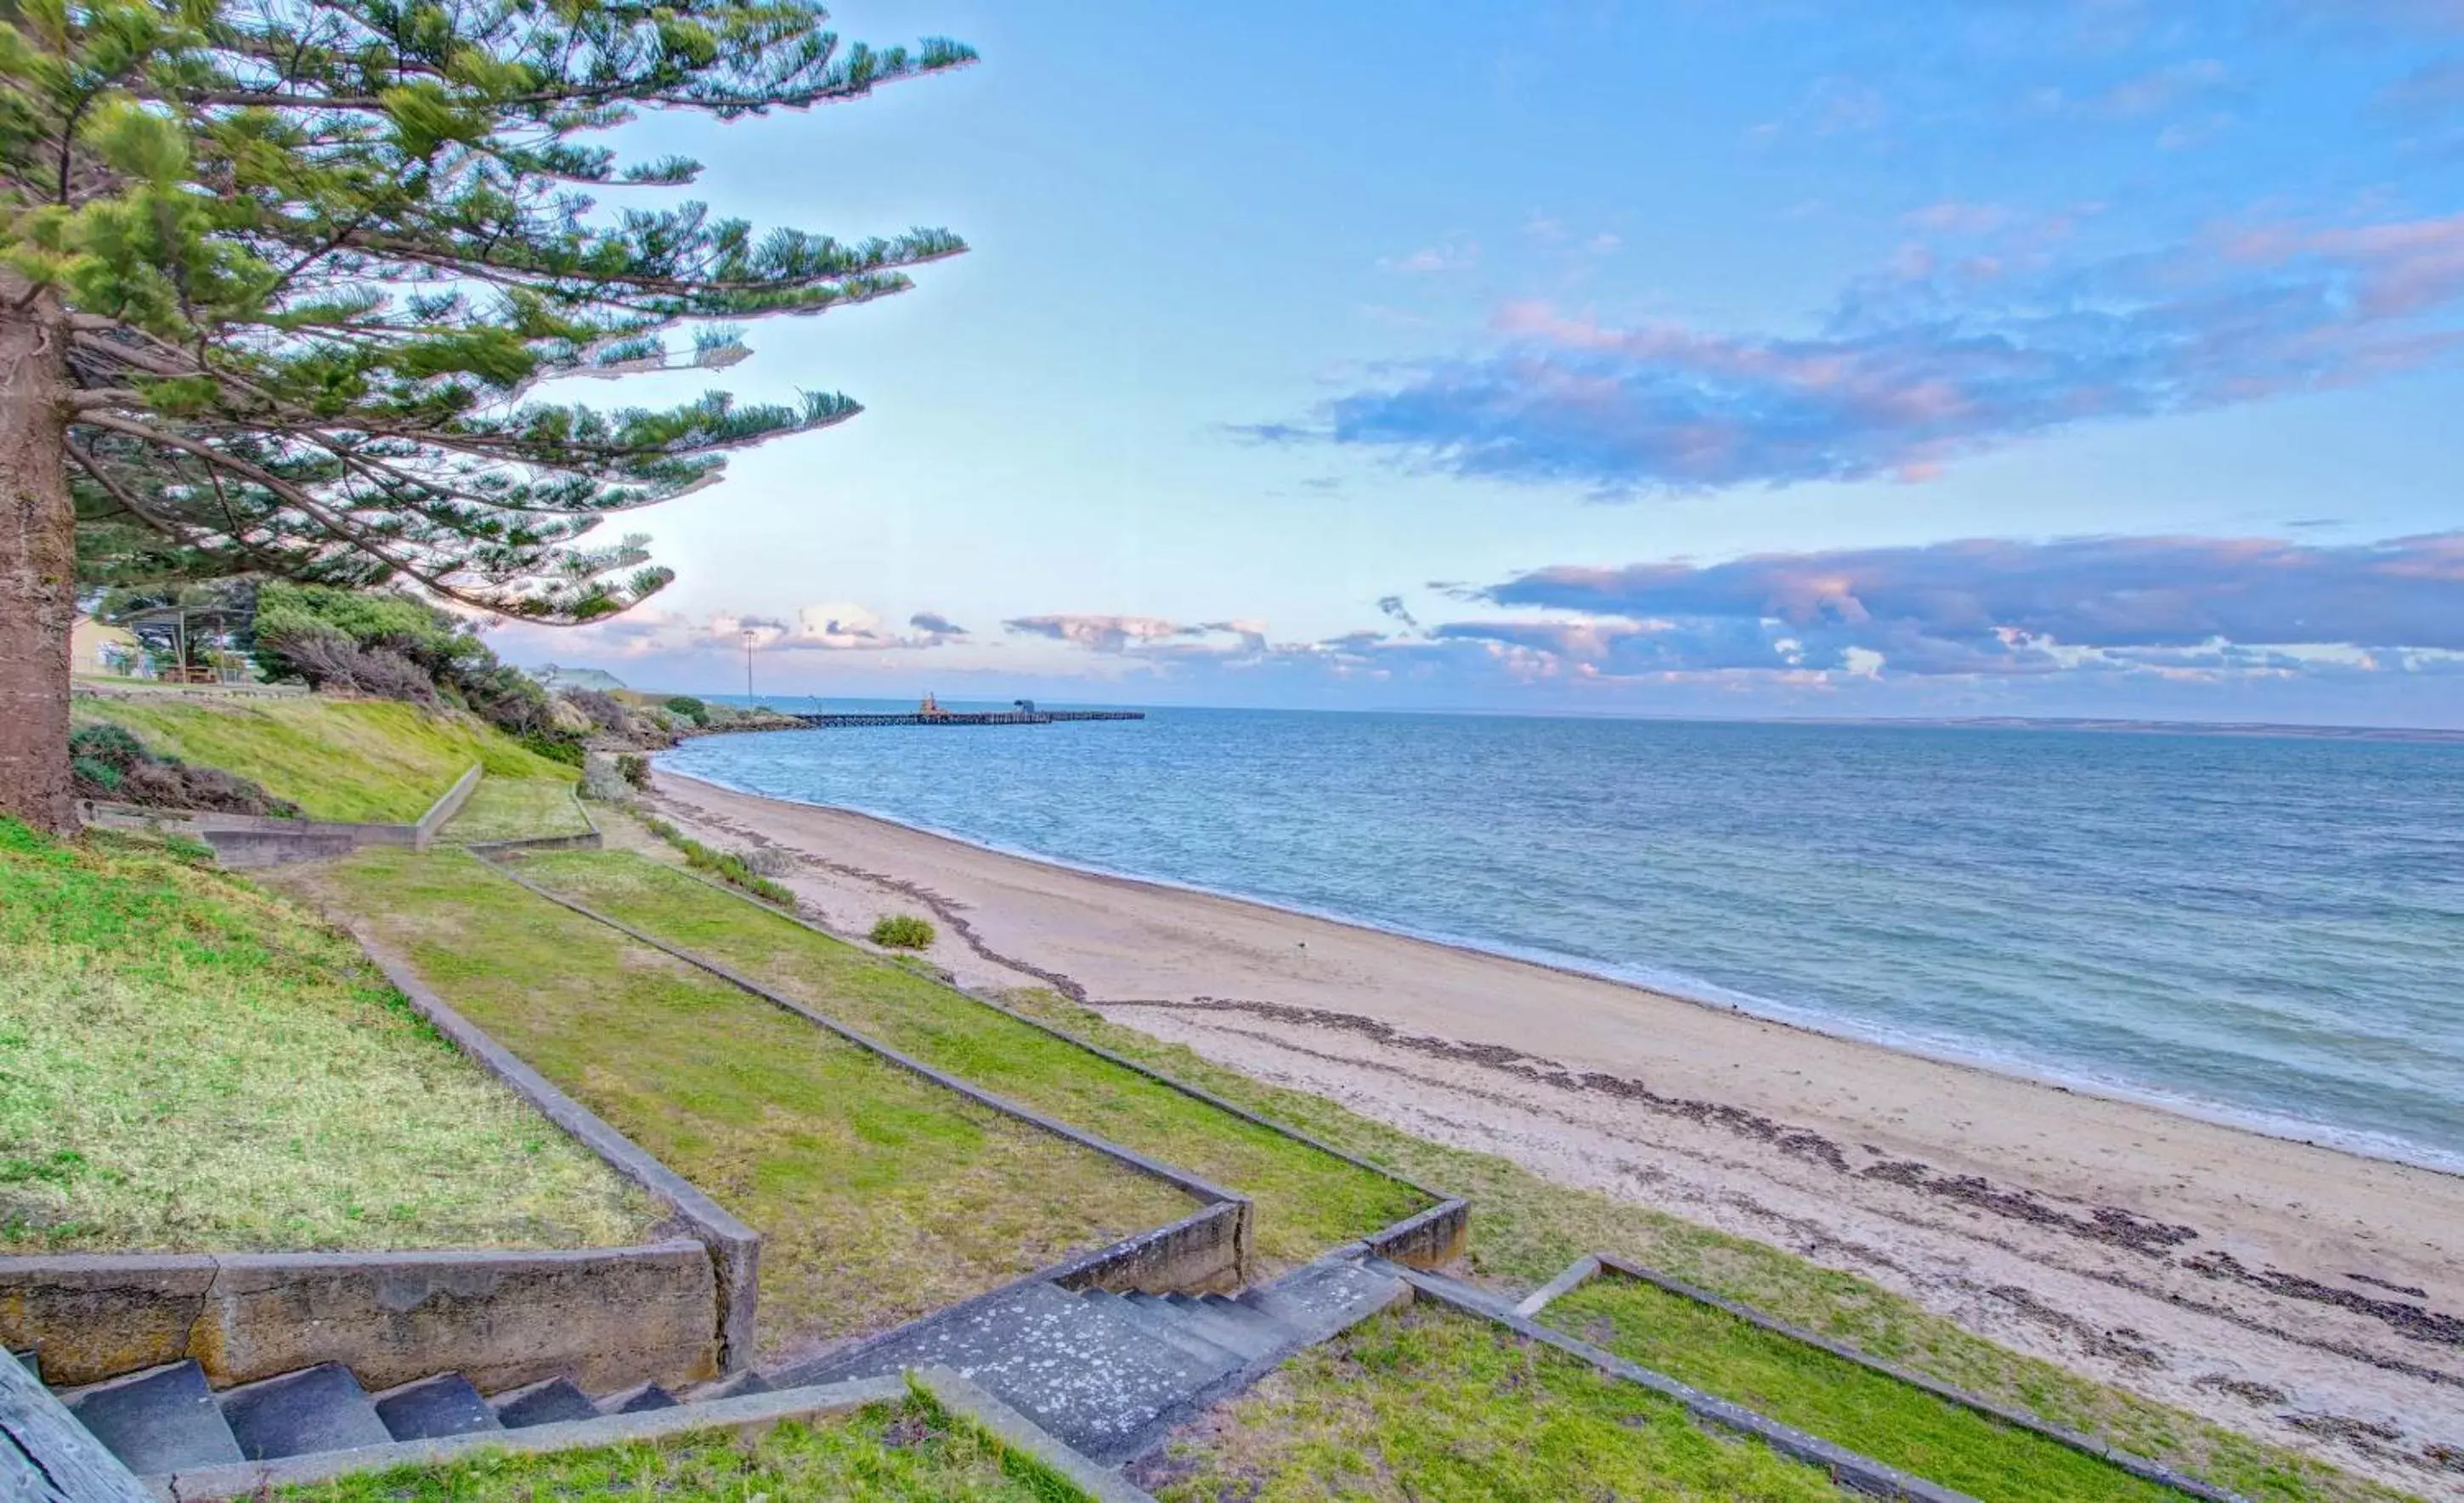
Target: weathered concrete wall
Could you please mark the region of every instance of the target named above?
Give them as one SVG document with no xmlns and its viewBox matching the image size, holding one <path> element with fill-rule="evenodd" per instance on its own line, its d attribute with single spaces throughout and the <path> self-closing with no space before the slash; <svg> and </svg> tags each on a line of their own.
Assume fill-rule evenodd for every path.
<svg viewBox="0 0 2464 1503">
<path fill-rule="evenodd" d="M 587 1387 L 605 1390 L 646 1381 L 686 1383 L 718 1372 L 715 1270 L 700 1242 L 682 1238 L 655 1245 L 573 1251 L 275 1254 L 0 1259 L 0 1345 L 38 1351 L 47 1382 L 79 1384 L 187 1358 L 197 1359 L 219 1387 L 326 1361 L 341 1361 L 373 1389 L 456 1368 L 489 1391 L 571 1372 Z"/>
<path fill-rule="evenodd" d="M 360 926 L 346 925 L 353 938 L 413 1006 L 457 1047 L 621 1174 L 671 1208 L 683 1224 L 683 1232 L 704 1246 L 715 1271 L 714 1317 L 721 1371 L 732 1372 L 750 1365 L 755 1351 L 758 1307 L 759 1235 L 700 1190 L 570 1096 L 464 1017 L 429 987 L 405 960 Z"/>
<path fill-rule="evenodd" d="M 414 826 L 414 843 L 418 850 L 426 850 L 432 844 L 438 831 L 463 807 L 478 785 L 484 774 L 483 764 L 474 763 L 430 807 Z"/>
<path fill-rule="evenodd" d="M 426 850 L 445 824 L 465 805 L 483 776 L 483 766 L 473 763 L 416 824 L 385 824 L 290 819 L 200 810 L 159 809 L 99 801 L 83 803 L 79 812 L 84 824 L 112 829 L 174 831 L 201 839 L 214 849 L 219 865 L 233 869 L 253 869 L 299 861 L 333 858 L 365 847 L 407 847 Z"/>
<path fill-rule="evenodd" d="M 1054 1274 L 1052 1281 L 1070 1289 L 1098 1288 L 1115 1292 L 1181 1293 L 1226 1292 L 1239 1289 L 1245 1280 L 1247 1236 L 1254 1209 L 1247 1200 L 1218 1204 L 1180 1221 L 1128 1239 L 1076 1260 Z"/>
<path fill-rule="evenodd" d="M 1366 1238 L 1368 1249 L 1396 1263 L 1431 1271 L 1455 1261 L 1467 1251 L 1470 1211 L 1467 1201 L 1450 1199 Z"/>
</svg>

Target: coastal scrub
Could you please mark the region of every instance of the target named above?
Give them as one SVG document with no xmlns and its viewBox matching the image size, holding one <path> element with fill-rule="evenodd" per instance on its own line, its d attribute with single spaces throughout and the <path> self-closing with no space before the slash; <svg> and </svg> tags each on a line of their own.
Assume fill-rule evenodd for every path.
<svg viewBox="0 0 2464 1503">
<path fill-rule="evenodd" d="M 649 1203 L 435 1034 L 352 947 L 288 904 L 223 873 L 192 867 L 163 849 L 97 835 L 83 845 L 56 843 L 0 818 L 0 1251 L 213 1251 L 607 1246 L 640 1240 L 657 1217 Z"/>
</svg>

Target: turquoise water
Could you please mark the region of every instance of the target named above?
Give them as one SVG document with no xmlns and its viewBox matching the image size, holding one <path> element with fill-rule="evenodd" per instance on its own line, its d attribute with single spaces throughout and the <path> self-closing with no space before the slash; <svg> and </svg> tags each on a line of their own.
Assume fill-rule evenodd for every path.
<svg viewBox="0 0 2464 1503">
<path fill-rule="evenodd" d="M 1899 1047 L 2156 1100 L 2290 1134 L 2464 1172 L 2464 746 L 2054 731 L 1175 710 L 1140 722 L 1022 728 L 841 730 L 698 739 L 666 757 L 674 769 L 758 793 L 862 810 L 1006 850 L 1201 888 L 1577 967 Z"/>
</svg>

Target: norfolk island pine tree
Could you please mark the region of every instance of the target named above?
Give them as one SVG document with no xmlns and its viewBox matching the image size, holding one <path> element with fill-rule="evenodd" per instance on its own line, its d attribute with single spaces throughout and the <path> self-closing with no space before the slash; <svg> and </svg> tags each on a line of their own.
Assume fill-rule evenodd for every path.
<svg viewBox="0 0 2464 1503">
<path fill-rule="evenodd" d="M 398 584 L 495 614 L 565 625 L 620 612 L 670 582 L 634 536 L 607 545 L 584 538 L 607 515 L 671 498 L 715 480 L 730 450 L 842 422 L 860 409 L 844 396 L 808 392 L 795 405 L 739 405 L 722 390 L 668 410 L 600 409 L 534 397 L 542 381 L 730 366 L 747 353 L 737 323 L 821 311 L 906 290 L 908 269 L 965 249 L 942 230 L 857 242 L 712 216 L 702 205 L 601 210 L 595 192 L 691 184 L 698 165 L 679 158 L 627 164 L 592 138 L 649 110 L 695 111 L 726 119 L 856 99 L 882 83 L 966 65 L 975 54 L 946 39 L 883 51 L 842 42 L 806 0 L 0 0 L 0 811 L 56 831 L 75 824 L 67 752 L 70 630 L 79 583 L 247 574 L 353 586 Z"/>
</svg>

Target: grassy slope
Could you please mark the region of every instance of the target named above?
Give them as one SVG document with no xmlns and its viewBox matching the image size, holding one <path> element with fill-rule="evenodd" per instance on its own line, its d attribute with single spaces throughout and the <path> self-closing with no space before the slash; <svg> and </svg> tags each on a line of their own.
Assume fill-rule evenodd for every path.
<svg viewBox="0 0 2464 1503">
<path fill-rule="evenodd" d="M 2048 1440 L 2010 1428 L 1884 1376 L 1639 1281 L 1604 1277 L 1550 1306 L 1543 1320 L 1639 1363 L 1879 1460 L 1991 1503 L 2086 1503 L 2090 1500 L 2164 1500 L 2179 1495 Z"/>
<path fill-rule="evenodd" d="M 327 896 L 399 945 L 445 998 L 530 1063 L 763 1233 L 761 1271 L 764 1350 L 880 1328 L 939 1307 L 1081 1249 L 1188 1214 L 1195 1206 L 1177 1191 L 1042 1132 L 965 1102 L 765 1003 L 534 896 L 458 851 L 421 856 L 399 850 L 366 851 L 312 876 Z"/>
<path fill-rule="evenodd" d="M 1294 1503 L 1324 1499 L 1390 1503 L 1556 1503 L 1569 1499 L 1754 1499 L 1833 1503 L 1840 1494 L 1822 1471 L 1780 1457 L 1759 1443 L 1714 1438 L 1673 1402 L 1598 1373 L 1589 1365 L 1481 1322 L 1421 1304 L 1372 1318 L 1335 1340 L 1309 1350 L 1174 1442 L 1162 1466 L 1141 1477 L 1164 1503 Z"/>
<path fill-rule="evenodd" d="M 0 820 L 0 1252 L 611 1245 L 643 1236 L 655 1212 L 593 1159 L 437 1038 L 348 944 L 245 882 L 98 836 L 88 848 L 56 844 Z"/>
<path fill-rule="evenodd" d="M 1256 1199 L 1258 1254 L 1270 1262 L 1299 1261 L 1406 1216 L 1428 1203 L 1400 1185 L 1246 1122 L 977 1004 L 952 989 L 631 853 L 546 854 L 524 862 L 524 874 L 596 910 L 754 977 L 895 1048 L 1115 1142 L 1144 1151 Z"/>
<path fill-rule="evenodd" d="M 546 778 L 512 778 L 485 776 L 469 800 L 440 833 L 446 843 L 460 844 L 583 833 L 587 829 L 570 782 Z"/>
<path fill-rule="evenodd" d="M 271 1496 L 282 1503 L 544 1503 L 548 1500 L 657 1499 L 661 1503 L 749 1503 L 753 1500 L 844 1500 L 847 1503 L 1085 1503 L 1086 1494 L 1040 1464 L 919 1396 L 900 1404 L 882 1404 L 810 1424 L 783 1424 L 748 1444 L 729 1435 L 704 1434 L 672 1441 L 539 1456 L 485 1455 L 447 1467 L 411 1467 L 285 1489 Z"/>
<path fill-rule="evenodd" d="M 117 723 L 132 731 L 153 750 L 196 764 L 218 767 L 257 782 L 273 794 L 297 802 L 310 818 L 406 824 L 416 820 L 475 762 L 493 777 L 574 782 L 574 770 L 539 756 L 474 719 L 401 703 L 310 696 L 219 701 L 165 702 L 90 696 L 74 701 L 77 721 Z"/>
<path fill-rule="evenodd" d="M 1815 1266 L 1783 1251 L 1601 1194 L 1557 1185 L 1503 1158 L 1446 1147 L 1355 1114 L 1323 1097 L 1270 1086 L 1069 1004 L 1049 992 L 1020 992 L 1010 1000 L 1125 1055 L 1140 1059 L 1357 1154 L 1473 1200 L 1473 1266 L 1480 1274 L 1526 1289 L 1546 1280 L 1586 1250 L 1612 1250 L 1888 1359 L 2135 1452 L 2191 1470 L 2256 1500 L 2395 1499 L 2405 1495 L 2321 1463 L 1992 1344 L 1859 1277 Z"/>
</svg>

